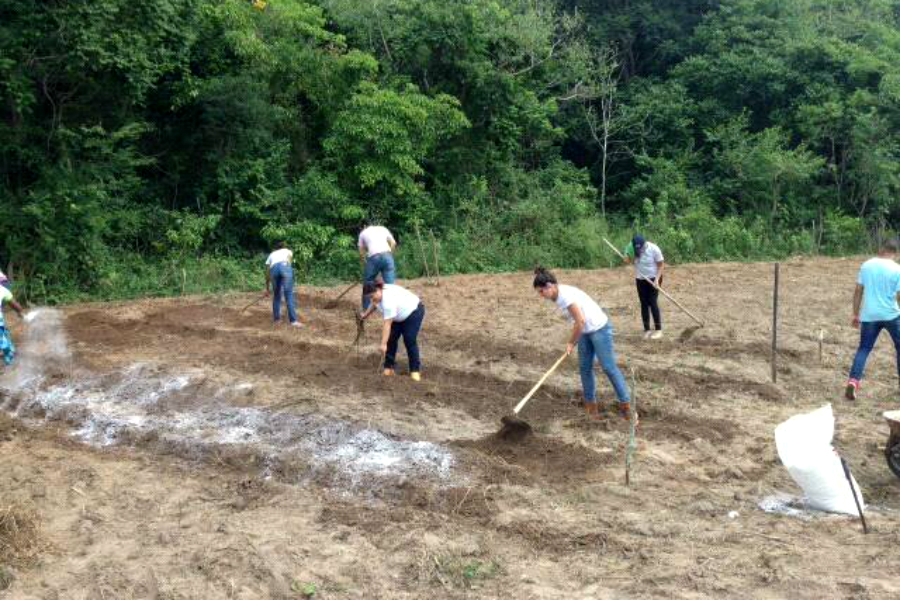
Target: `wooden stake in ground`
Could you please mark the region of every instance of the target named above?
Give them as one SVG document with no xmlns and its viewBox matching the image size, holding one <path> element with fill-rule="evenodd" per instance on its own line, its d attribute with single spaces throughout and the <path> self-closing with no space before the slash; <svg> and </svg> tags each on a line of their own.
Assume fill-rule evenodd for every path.
<svg viewBox="0 0 900 600">
<path fill-rule="evenodd" d="M 433 230 L 429 230 L 430 234 L 432 247 L 434 264 L 436 279 L 436 285 L 440 286 L 439 258 L 438 246 Z"/>
<path fill-rule="evenodd" d="M 625 460 L 625 483 L 626 487 L 630 486 L 631 472 L 631 467 L 634 453 L 637 447 L 636 440 L 637 410 L 636 379 L 634 369 L 631 372 L 632 385 L 631 396 L 631 412 L 630 419 L 629 438 L 626 445 Z"/>
<path fill-rule="evenodd" d="M 864 534 L 868 533 L 867 525 L 855 488 L 848 464 L 845 459 L 842 457 L 840 458 L 844 473 L 850 487 L 851 491 L 861 522 Z"/>
<path fill-rule="evenodd" d="M 820 329 L 818 336 L 818 347 L 819 363 L 822 364 L 823 362 L 823 353 L 824 333 L 825 335 L 824 329 Z"/>
<path fill-rule="evenodd" d="M 777 382 L 777 338 L 778 316 L 779 285 L 780 271 L 780 263 L 775 263 L 774 275 L 773 298 L 772 342 L 771 353 L 771 378 L 773 383 Z"/>
<path fill-rule="evenodd" d="M 429 280 L 431 279 L 431 272 L 428 265 L 426 252 L 418 224 L 416 221 L 415 226 L 416 235 L 418 239 L 423 266 L 426 275 Z"/>
</svg>

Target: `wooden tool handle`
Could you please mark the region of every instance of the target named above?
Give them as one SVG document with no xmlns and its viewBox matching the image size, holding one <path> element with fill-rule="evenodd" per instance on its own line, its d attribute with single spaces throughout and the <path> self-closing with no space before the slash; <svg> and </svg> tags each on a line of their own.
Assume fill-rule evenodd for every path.
<svg viewBox="0 0 900 600">
<path fill-rule="evenodd" d="M 338 301 L 342 298 L 350 291 L 357 286 L 359 282 L 353 282 L 334 299 L 334 303 Z"/>
<path fill-rule="evenodd" d="M 623 260 L 626 260 L 626 258 L 618 248 L 617 248 L 610 242 L 605 238 L 603 238 L 604 242 Z"/>
<path fill-rule="evenodd" d="M 256 299 L 254 300 L 243 308 L 240 312 L 242 313 L 262 300 L 268 296 L 264 293 Z"/>
<path fill-rule="evenodd" d="M 555 363 L 540 379 L 528 393 L 516 406 L 513 411 L 515 415 L 517 415 L 534 394 L 543 384 L 546 380 L 568 356 L 568 353 L 564 353 Z"/>
<path fill-rule="evenodd" d="M 674 304 L 697 323 L 702 327 L 706 325 L 688 310 L 663 289 L 657 285 L 654 281 L 645 278 L 641 278 L 646 281 L 650 282 L 653 286 Z"/>
</svg>

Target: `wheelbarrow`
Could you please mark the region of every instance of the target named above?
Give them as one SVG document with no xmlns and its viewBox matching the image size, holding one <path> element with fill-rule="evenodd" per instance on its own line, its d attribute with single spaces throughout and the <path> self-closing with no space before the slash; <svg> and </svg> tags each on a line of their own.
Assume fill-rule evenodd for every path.
<svg viewBox="0 0 900 600">
<path fill-rule="evenodd" d="M 890 429 L 890 435 L 885 450 L 885 454 L 889 468 L 898 477 L 900 477 L 900 410 L 888 411 L 882 414 L 888 422 Z"/>
</svg>

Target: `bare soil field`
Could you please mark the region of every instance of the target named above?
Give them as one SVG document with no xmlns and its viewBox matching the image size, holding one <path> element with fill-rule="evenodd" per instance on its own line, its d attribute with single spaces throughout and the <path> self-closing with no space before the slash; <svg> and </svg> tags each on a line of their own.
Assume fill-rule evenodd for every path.
<svg viewBox="0 0 900 600">
<path fill-rule="evenodd" d="M 558 272 L 559 281 L 582 287 L 612 315 L 620 364 L 634 381 L 641 420 L 630 487 L 623 481 L 628 425 L 609 411 L 599 423 L 583 418 L 575 358 L 566 361 L 522 413 L 535 434 L 518 444 L 495 437 L 501 419 L 564 350 L 569 325 L 531 290 L 531 274 L 465 276 L 401 282 L 424 299 L 427 315 L 421 336 L 424 381 L 417 384 L 405 376 L 405 353 L 400 352 L 400 376 L 384 379 L 378 366 L 377 323 L 372 323 L 356 347 L 355 292 L 331 310 L 326 305 L 341 289 L 299 288 L 299 309 L 306 328 L 273 327 L 266 302 L 241 313 L 253 294 L 82 305 L 46 312 L 28 326 L 10 317 L 22 359 L 0 379 L 0 518 L 7 506 L 33 516 L 36 529 L 26 553 L 5 552 L 0 534 L 0 597 L 4 600 L 458 598 L 562 599 L 681 598 L 899 598 L 900 484 L 882 457 L 889 430 L 880 412 L 900 408 L 894 353 L 884 335 L 873 353 L 858 402 L 842 400 L 842 388 L 858 338 L 848 318 L 858 260 L 801 259 L 782 263 L 778 383 L 769 382 L 772 264 L 682 265 L 668 269 L 667 289 L 708 324 L 684 343 L 677 336 L 693 322 L 662 298 L 666 333 L 662 341 L 643 340 L 633 274 L 627 269 Z M 802 495 L 776 457 L 773 431 L 778 422 L 832 402 L 837 420 L 835 445 L 848 460 L 868 502 L 869 535 L 852 518 L 804 511 L 797 515 L 766 513 L 758 504 L 775 493 Z M 612 403 L 612 389 L 598 372 L 602 400 Z"/>
</svg>

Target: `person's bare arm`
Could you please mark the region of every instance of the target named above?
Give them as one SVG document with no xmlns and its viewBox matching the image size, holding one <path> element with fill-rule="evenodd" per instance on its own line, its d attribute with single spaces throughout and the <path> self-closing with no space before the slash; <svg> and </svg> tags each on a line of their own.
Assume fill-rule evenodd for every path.
<svg viewBox="0 0 900 600">
<path fill-rule="evenodd" d="M 657 267 L 657 275 L 656 282 L 658 286 L 662 286 L 664 268 L 665 266 L 665 261 L 660 261 L 656 263 Z"/>
<path fill-rule="evenodd" d="M 859 318 L 864 290 L 864 286 L 860 284 L 857 284 L 855 289 L 852 308 L 853 308 L 852 323 L 854 327 L 859 327 Z"/>
<path fill-rule="evenodd" d="M 393 253 L 397 245 L 396 240 L 392 237 L 388 239 L 388 244 L 391 251 Z"/>
<path fill-rule="evenodd" d="M 364 266 L 366 261 L 366 257 L 367 251 L 365 246 L 362 242 L 358 245 L 358 249 L 360 258 L 360 263 Z"/>
<path fill-rule="evenodd" d="M 571 354 L 574 350 L 583 331 L 585 324 L 585 319 L 583 313 L 577 305 L 573 304 L 568 307 L 568 310 L 574 321 L 572 332 L 570 339 L 567 345 L 566 353 Z"/>
<path fill-rule="evenodd" d="M 265 294 L 268 295 L 270 294 L 271 282 L 271 275 L 270 270 L 268 265 L 266 265 L 265 270 L 266 287 Z"/>
<path fill-rule="evenodd" d="M 9 304 L 18 314 L 20 318 L 24 318 L 24 311 L 22 306 L 14 299 L 10 299 Z"/>
<path fill-rule="evenodd" d="M 380 349 L 383 355 L 387 350 L 387 346 L 391 331 L 392 327 L 393 319 L 385 319 L 383 327 Z"/>
</svg>

